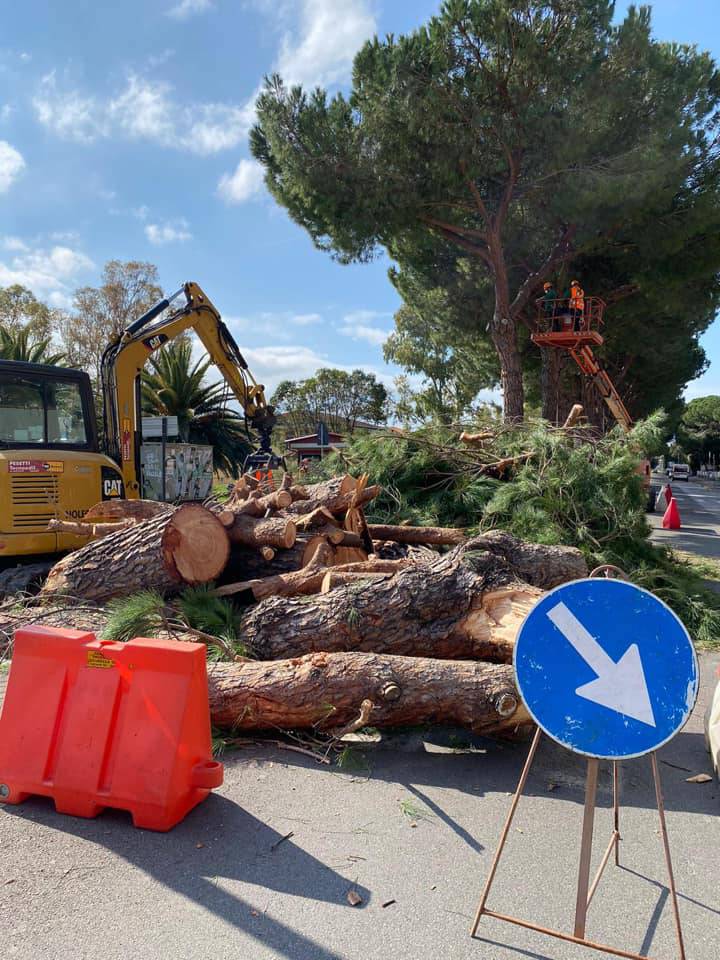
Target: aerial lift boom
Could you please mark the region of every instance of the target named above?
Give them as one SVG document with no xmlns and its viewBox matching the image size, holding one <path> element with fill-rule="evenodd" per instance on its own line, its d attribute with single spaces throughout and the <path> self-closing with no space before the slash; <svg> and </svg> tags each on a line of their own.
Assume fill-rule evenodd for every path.
<svg viewBox="0 0 720 960">
<path fill-rule="evenodd" d="M 592 344 L 600 345 L 604 342 L 598 328 L 602 324 L 605 304 L 599 297 L 585 298 L 585 307 L 582 318 L 575 324 L 564 302 L 559 300 L 551 302 L 555 329 L 548 331 L 542 328 L 549 318 L 545 312 L 546 305 L 543 300 L 539 301 L 538 332 L 532 334 L 531 339 L 537 345 L 562 349 L 568 352 L 584 375 L 590 379 L 609 409 L 615 420 L 625 432 L 631 432 L 633 421 L 613 382 L 593 353 Z"/>
</svg>

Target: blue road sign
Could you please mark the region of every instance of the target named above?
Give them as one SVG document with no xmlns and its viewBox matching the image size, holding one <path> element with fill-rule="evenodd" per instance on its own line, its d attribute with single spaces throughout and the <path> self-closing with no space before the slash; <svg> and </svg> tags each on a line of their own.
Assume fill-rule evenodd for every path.
<svg viewBox="0 0 720 960">
<path fill-rule="evenodd" d="M 697 697 L 699 675 L 696 654 L 685 627 L 669 607 L 648 591 L 619 580 L 590 579 L 575 581 L 552 590 L 538 602 L 523 623 L 515 645 L 514 662 L 517 685 L 526 707 L 539 726 L 553 739 L 573 751 L 593 757 L 613 759 L 637 757 L 654 750 L 673 737 L 686 722 Z"/>
</svg>

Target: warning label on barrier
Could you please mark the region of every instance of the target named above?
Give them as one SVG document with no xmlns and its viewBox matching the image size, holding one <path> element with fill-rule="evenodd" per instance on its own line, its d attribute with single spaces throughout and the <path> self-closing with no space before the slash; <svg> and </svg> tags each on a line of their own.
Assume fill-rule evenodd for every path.
<svg viewBox="0 0 720 960">
<path fill-rule="evenodd" d="M 115 661 L 106 657 L 98 651 L 93 650 L 87 652 L 87 666 L 97 668 L 101 668 L 105 669 L 114 667 Z"/>
</svg>

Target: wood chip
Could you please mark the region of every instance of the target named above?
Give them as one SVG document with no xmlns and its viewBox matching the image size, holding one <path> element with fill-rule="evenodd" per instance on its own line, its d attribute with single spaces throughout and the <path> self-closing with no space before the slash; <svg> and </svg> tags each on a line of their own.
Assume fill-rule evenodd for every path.
<svg viewBox="0 0 720 960">
<path fill-rule="evenodd" d="M 354 907 L 359 905 L 363 903 L 363 899 L 356 890 L 350 889 L 347 894 L 346 898 L 349 904 Z"/>
<path fill-rule="evenodd" d="M 692 783 L 703 783 L 712 782 L 713 778 L 712 776 L 706 773 L 702 773 L 696 775 L 692 777 L 686 778 L 685 782 Z"/>
</svg>

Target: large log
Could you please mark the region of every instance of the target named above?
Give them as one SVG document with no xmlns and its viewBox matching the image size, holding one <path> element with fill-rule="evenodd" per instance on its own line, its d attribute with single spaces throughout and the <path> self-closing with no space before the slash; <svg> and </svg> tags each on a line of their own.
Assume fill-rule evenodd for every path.
<svg viewBox="0 0 720 960">
<path fill-rule="evenodd" d="M 260 660 L 282 659 L 318 651 L 331 652 L 351 650 L 448 659 L 464 658 L 509 661 L 518 627 L 542 592 L 537 588 L 586 575 L 587 569 L 581 554 L 573 548 L 544 547 L 526 544 L 507 535 L 475 538 L 429 564 L 413 564 L 390 579 L 368 582 L 363 588 L 339 587 L 327 594 L 316 596 L 311 604 L 294 598 L 269 598 L 246 613 L 241 624 L 241 638 Z"/>
<path fill-rule="evenodd" d="M 215 579 L 225 567 L 229 555 L 230 547 L 226 530 L 210 511 L 197 504 L 187 504 L 90 543 L 66 556 L 52 568 L 40 594 L 43 599 L 60 595 L 100 602 L 116 596 L 124 596 L 145 589 L 155 589 L 165 592 L 176 590 L 183 584 L 200 584 Z"/>
<path fill-rule="evenodd" d="M 460 528 L 441 528 L 443 527 L 368 524 L 368 530 L 374 540 L 383 541 L 391 541 L 416 545 L 458 545 L 468 538 L 467 531 Z"/>
<path fill-rule="evenodd" d="M 241 664 L 208 664 L 211 721 L 215 727 L 245 730 L 288 728 L 332 729 L 355 720 L 365 699 L 373 703 L 368 720 L 371 725 L 382 727 L 436 722 L 461 725 L 476 732 L 493 733 L 512 730 L 531 721 L 514 687 L 512 668 L 506 665 L 357 653 L 319 654 L 271 663 L 248 661 Z"/>
</svg>

